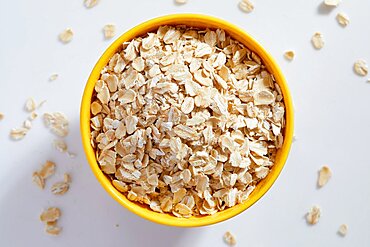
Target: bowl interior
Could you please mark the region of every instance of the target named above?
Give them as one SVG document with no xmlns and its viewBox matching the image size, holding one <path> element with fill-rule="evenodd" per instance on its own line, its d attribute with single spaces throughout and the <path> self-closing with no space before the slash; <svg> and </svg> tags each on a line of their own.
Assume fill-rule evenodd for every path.
<svg viewBox="0 0 370 247">
<path fill-rule="evenodd" d="M 167 225 L 185 227 L 209 225 L 228 219 L 240 213 L 248 208 L 264 195 L 274 182 L 283 168 L 289 152 L 293 135 L 293 110 L 291 98 L 286 82 L 282 73 L 275 61 L 251 36 L 236 26 L 225 21 L 213 17 L 195 14 L 176 14 L 152 19 L 137 26 L 122 35 L 112 43 L 96 64 L 88 80 L 83 96 L 81 107 L 80 123 L 83 146 L 89 163 L 93 172 L 102 185 L 112 197 L 122 205 L 134 213 L 144 218 L 158 223 Z M 267 177 L 258 183 L 255 189 L 250 195 L 248 199 L 243 203 L 210 216 L 204 216 L 192 217 L 187 219 L 159 213 L 153 211 L 146 206 L 130 201 L 112 185 L 110 179 L 101 171 L 96 159 L 94 151 L 90 144 L 90 105 L 95 83 L 99 78 L 100 72 L 117 50 L 121 49 L 122 43 L 155 30 L 161 25 L 186 25 L 191 27 L 217 29 L 218 28 L 223 29 L 233 38 L 239 41 L 260 56 L 268 70 L 273 74 L 283 93 L 286 110 L 286 126 L 283 131 L 284 141 L 282 148 L 277 153 L 275 163 Z"/>
</svg>

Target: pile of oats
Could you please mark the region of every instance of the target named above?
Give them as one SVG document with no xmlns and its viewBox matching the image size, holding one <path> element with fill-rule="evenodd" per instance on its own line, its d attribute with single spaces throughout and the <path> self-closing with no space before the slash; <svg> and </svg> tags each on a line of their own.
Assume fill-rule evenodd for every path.
<svg viewBox="0 0 370 247">
<path fill-rule="evenodd" d="M 283 143 L 282 131 L 285 125 L 285 108 L 281 91 L 273 76 L 267 70 L 260 58 L 246 47 L 226 34 L 223 30 L 198 30 L 182 26 L 162 26 L 156 31 L 124 43 L 121 50 L 115 54 L 101 72 L 100 78 L 96 83 L 91 106 L 91 145 L 96 151 L 97 160 L 103 172 L 111 178 L 114 186 L 126 195 L 129 200 L 148 205 L 156 212 L 167 212 L 179 217 L 188 217 L 196 215 L 210 215 L 245 201 L 261 179 L 265 178 L 274 164 L 276 153 Z"/>
</svg>

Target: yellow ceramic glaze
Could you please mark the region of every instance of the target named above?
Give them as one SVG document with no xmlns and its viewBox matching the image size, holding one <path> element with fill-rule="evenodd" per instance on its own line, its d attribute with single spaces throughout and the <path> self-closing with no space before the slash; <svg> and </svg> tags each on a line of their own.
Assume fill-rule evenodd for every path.
<svg viewBox="0 0 370 247">
<path fill-rule="evenodd" d="M 125 208 L 142 217 L 157 223 L 173 226 L 184 227 L 192 227 L 209 225 L 229 219 L 247 209 L 263 196 L 272 185 L 280 173 L 284 165 L 288 155 L 292 141 L 293 135 L 293 109 L 291 97 L 286 81 L 280 69 L 271 55 L 265 51 L 263 47 L 242 29 L 228 22 L 214 17 L 196 14 L 174 14 L 153 19 L 145 22 L 133 28 L 122 35 L 110 45 L 98 61 L 91 73 L 84 91 L 81 105 L 80 120 L 80 124 L 83 147 L 88 161 L 94 174 L 101 184 L 110 195 Z M 247 200 L 243 203 L 210 216 L 203 216 L 187 218 L 180 218 L 167 214 L 158 213 L 153 211 L 146 206 L 130 201 L 112 185 L 110 180 L 104 174 L 100 169 L 95 156 L 94 151 L 90 144 L 90 105 L 95 83 L 98 79 L 101 71 L 115 52 L 121 49 L 122 43 L 155 30 L 160 26 L 165 25 L 178 25 L 183 24 L 191 27 L 216 29 L 217 28 L 223 29 L 232 37 L 240 42 L 259 55 L 268 69 L 274 76 L 282 91 L 286 108 L 286 127 L 284 130 L 284 142 L 282 148 L 278 151 L 275 163 L 267 177 L 260 182 Z"/>
</svg>

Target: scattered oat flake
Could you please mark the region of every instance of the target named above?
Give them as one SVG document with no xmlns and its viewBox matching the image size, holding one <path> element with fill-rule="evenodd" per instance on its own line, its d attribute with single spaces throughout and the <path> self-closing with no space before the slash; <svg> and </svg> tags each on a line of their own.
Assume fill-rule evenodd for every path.
<svg viewBox="0 0 370 247">
<path fill-rule="evenodd" d="M 61 137 L 64 137 L 68 135 L 69 129 L 69 123 L 67 118 L 63 113 L 57 112 L 53 112 L 55 113 L 44 113 L 43 117 L 45 125 L 55 134 Z"/>
<path fill-rule="evenodd" d="M 14 140 L 19 140 L 23 139 L 26 135 L 28 131 L 28 129 L 23 127 L 19 127 L 21 128 L 13 128 L 10 132 L 10 137 Z"/>
<path fill-rule="evenodd" d="M 104 26 L 103 30 L 105 39 L 110 39 L 114 37 L 116 32 L 116 28 L 114 24 L 108 24 Z"/>
<path fill-rule="evenodd" d="M 344 13 L 338 13 L 336 17 L 336 18 L 338 22 L 341 26 L 346 27 L 349 23 L 349 17 Z"/>
<path fill-rule="evenodd" d="M 354 64 L 354 70 L 357 75 L 362 76 L 366 76 L 368 73 L 368 66 L 366 61 L 361 59 L 357 60 Z"/>
<path fill-rule="evenodd" d="M 58 36 L 60 41 L 65 44 L 70 42 L 72 40 L 74 33 L 72 29 L 70 28 L 68 28 L 66 29 L 59 34 L 59 36 Z"/>
<path fill-rule="evenodd" d="M 348 230 L 348 226 L 347 224 L 344 224 L 340 225 L 340 226 L 338 230 L 338 234 L 339 234 L 343 237 L 345 237 L 347 234 Z"/>
<path fill-rule="evenodd" d="M 29 100 L 28 98 L 25 104 L 25 110 L 28 112 L 33 112 L 36 108 L 36 103 L 34 99 L 33 98 L 29 98 Z"/>
<path fill-rule="evenodd" d="M 98 4 L 100 0 L 84 0 L 84 4 L 86 8 L 92 8 Z"/>
<path fill-rule="evenodd" d="M 176 0 L 174 1 L 178 4 L 183 4 L 187 3 L 187 0 Z"/>
<path fill-rule="evenodd" d="M 254 9 L 254 5 L 251 1 L 247 0 L 241 0 L 239 3 L 239 8 L 244 12 L 249 13 L 253 11 Z"/>
<path fill-rule="evenodd" d="M 284 57 L 288 60 L 293 60 L 295 55 L 294 51 L 290 50 L 288 52 L 287 50 L 284 54 Z"/>
<path fill-rule="evenodd" d="M 324 4 L 327 6 L 335 7 L 339 5 L 340 1 L 341 0 L 324 0 Z"/>
<path fill-rule="evenodd" d="M 224 241 L 227 245 L 232 246 L 236 245 L 237 241 L 236 243 L 236 239 L 234 235 L 229 231 L 227 231 L 224 235 L 223 237 Z"/>
<path fill-rule="evenodd" d="M 323 36 L 320 32 L 316 32 L 313 36 L 311 40 L 312 43 L 315 49 L 319 49 L 323 48 L 324 44 Z"/>
<path fill-rule="evenodd" d="M 310 210 L 306 215 L 306 219 L 307 223 L 313 225 L 317 223 L 318 223 L 319 219 L 321 215 L 321 209 L 317 206 L 313 206 Z"/>
<path fill-rule="evenodd" d="M 56 166 L 54 162 L 50 161 L 46 161 L 44 165 L 42 167 L 40 171 L 38 172 L 40 176 L 44 179 L 46 179 L 51 176 L 55 174 L 55 172 Z"/>
<path fill-rule="evenodd" d="M 64 140 L 59 139 L 55 139 L 57 140 L 54 140 L 53 144 L 56 149 L 60 152 L 63 153 L 67 152 L 68 148 L 68 147 Z"/>
<path fill-rule="evenodd" d="M 40 189 L 44 189 L 45 185 L 45 181 L 40 175 L 38 172 L 34 172 L 32 176 L 32 180 Z"/>
<path fill-rule="evenodd" d="M 3 120 L 5 115 L 4 114 L 0 112 L 0 120 Z"/>
<path fill-rule="evenodd" d="M 33 121 L 35 119 L 39 116 L 38 115 L 36 112 L 32 112 L 30 116 L 29 115 L 29 120 Z"/>
<path fill-rule="evenodd" d="M 332 173 L 329 167 L 325 166 L 324 166 L 320 169 L 319 174 L 318 181 L 318 185 L 319 187 L 323 187 L 328 182 L 332 175 Z"/>
<path fill-rule="evenodd" d="M 63 181 L 66 183 L 71 183 L 71 177 L 69 173 L 65 173 L 63 177 Z"/>
<path fill-rule="evenodd" d="M 59 235 L 62 229 L 61 227 L 57 226 L 57 221 L 52 221 L 54 222 L 46 222 L 45 230 L 46 232 L 47 233 L 51 235 Z"/>
<path fill-rule="evenodd" d="M 49 77 L 49 81 L 54 81 L 60 76 L 57 74 L 53 74 Z"/>
<path fill-rule="evenodd" d="M 40 216 L 40 220 L 43 222 L 52 222 L 56 221 L 60 218 L 61 214 L 61 212 L 59 208 L 55 207 L 49 207 L 49 208 L 43 211 Z"/>
<path fill-rule="evenodd" d="M 62 195 L 66 193 L 69 189 L 69 183 L 62 181 L 63 182 L 58 182 L 52 185 L 51 190 L 52 193 L 56 195 Z"/>
</svg>

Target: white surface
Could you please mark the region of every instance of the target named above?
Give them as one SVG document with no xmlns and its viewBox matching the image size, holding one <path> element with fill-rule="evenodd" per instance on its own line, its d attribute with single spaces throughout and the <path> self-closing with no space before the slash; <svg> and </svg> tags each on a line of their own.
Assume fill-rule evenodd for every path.
<svg viewBox="0 0 370 247">
<path fill-rule="evenodd" d="M 5 113 L 5 119 L 0 122 L 0 182 L 0 246 L 142 246 L 225 246 L 222 240 L 223 233 L 228 230 L 236 234 L 239 246 L 370 246 L 370 160 L 369 156 L 370 122 L 370 86 L 365 79 L 355 75 L 352 70 L 354 60 L 363 58 L 370 62 L 370 2 L 363 0 L 343 1 L 339 7 L 330 11 L 320 6 L 321 0 L 273 0 L 255 1 L 255 11 L 250 14 L 243 13 L 237 9 L 238 0 L 189 0 L 187 5 L 177 6 L 170 0 L 144 0 L 124 1 L 102 0 L 98 6 L 88 10 L 83 7 L 82 0 L 29 1 L 25 0 L 9 1 L 1 0 L 0 17 L 1 28 L 0 63 L 1 80 L 0 85 L 0 112 Z M 296 132 L 297 140 L 293 145 L 288 162 L 276 183 L 264 197 L 248 210 L 235 218 L 213 226 L 191 229 L 178 229 L 155 224 L 140 218 L 124 209 L 105 192 L 92 174 L 84 156 L 79 135 L 79 109 L 82 92 L 91 69 L 111 41 L 104 41 L 101 30 L 105 24 L 112 22 L 117 25 L 117 34 L 122 33 L 140 22 L 160 15 L 180 12 L 193 12 L 209 14 L 223 18 L 242 27 L 256 38 L 277 60 L 284 72 L 289 83 L 296 107 Z M 66 139 L 71 151 L 77 152 L 78 157 L 72 160 L 55 150 L 51 144 L 55 137 L 44 127 L 40 117 L 34 122 L 34 126 L 24 140 L 17 142 L 9 140 L 9 130 L 13 127 L 20 126 L 27 115 L 23 109 L 24 102 L 30 95 L 38 101 L 46 99 L 47 103 L 37 112 L 62 111 L 69 117 L 72 131 Z M 64 228 L 62 234 L 57 237 L 47 236 L 38 217 L 42 209 L 48 206 L 58 206 L 64 211 L 59 224 Z M 48 181 L 46 191 L 41 191 L 31 183 L 31 174 L 47 159 L 54 160 L 58 166 L 58 174 Z M 64 171 L 71 171 L 73 182 L 70 190 L 66 195 L 59 197 L 52 195 L 49 190 L 51 183 L 60 180 Z M 316 226 L 307 226 L 303 216 L 313 203 L 322 206 L 322 218 Z M 325 188 L 316 189 L 317 170 L 327 163 L 333 171 L 333 178 Z M 72 43 L 64 45 L 57 41 L 57 35 L 66 27 L 72 27 L 75 33 Z M 309 41 L 316 30 L 323 33 L 326 45 L 321 51 L 315 51 Z M 346 12 L 352 21 L 347 28 L 339 27 L 334 16 L 340 11 Z M 341 223 L 349 224 L 349 233 L 344 239 L 335 233 Z M 294 48 L 297 56 L 293 62 L 283 60 L 283 51 Z M 54 82 L 47 82 L 52 73 L 57 73 L 61 76 Z"/>
</svg>

